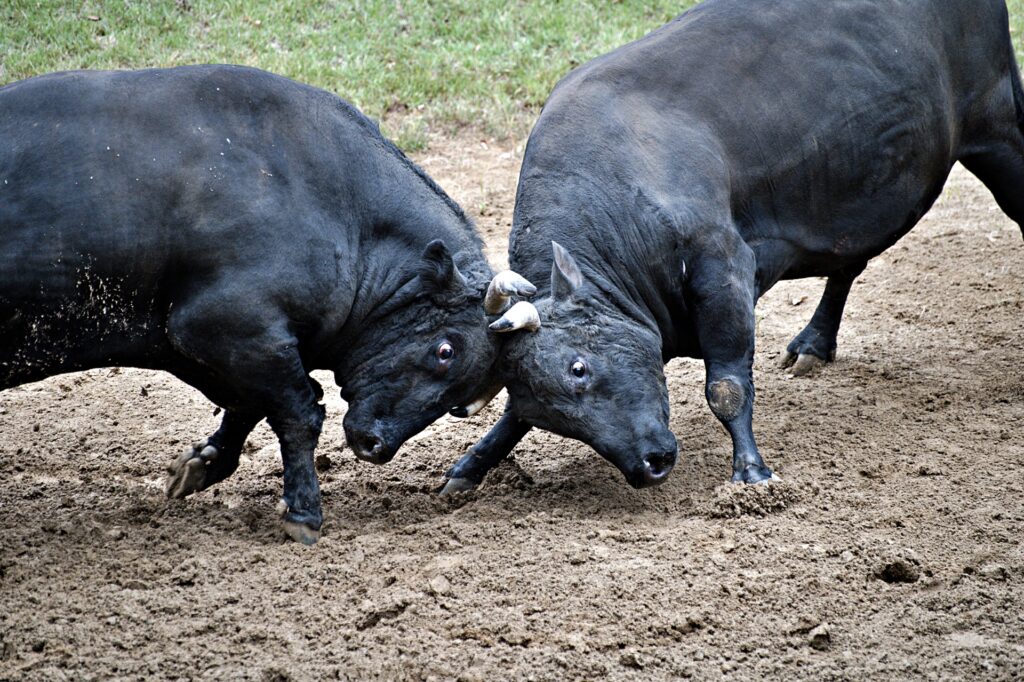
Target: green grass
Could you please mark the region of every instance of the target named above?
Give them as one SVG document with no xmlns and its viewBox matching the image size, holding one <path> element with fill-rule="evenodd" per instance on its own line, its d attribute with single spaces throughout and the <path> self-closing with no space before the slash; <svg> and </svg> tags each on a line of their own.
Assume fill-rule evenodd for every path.
<svg viewBox="0 0 1024 682">
<path fill-rule="evenodd" d="M 0 84 L 55 70 L 86 68 L 132 68 L 208 62 L 226 62 L 256 66 L 328 89 L 352 101 L 371 117 L 382 118 L 403 147 L 417 149 L 426 144 L 431 128 L 469 125 L 491 135 L 522 134 L 557 80 L 574 66 L 642 35 L 696 3 L 662 0 L 356 0 L 331 2 L 303 0 L 91 0 L 68 2 L 53 0 L 4 0 L 0 5 Z M 1008 0 L 1019 61 L 1024 62 L 1024 0 Z"/>
<path fill-rule="evenodd" d="M 400 121 L 402 137 L 416 147 L 426 140 L 428 126 L 474 125 L 493 135 L 520 128 L 535 114 L 558 78 L 575 65 L 642 35 L 676 15 L 694 2 L 575 0 L 510 1 L 506 0 L 359 0 L 344 2 L 225 0 L 116 0 L 76 2 L 5 0 L 0 11 L 0 83 L 56 70 L 86 68 L 130 68 L 208 62 L 225 62 L 256 66 L 328 89 L 348 99 L 369 115 Z"/>
</svg>

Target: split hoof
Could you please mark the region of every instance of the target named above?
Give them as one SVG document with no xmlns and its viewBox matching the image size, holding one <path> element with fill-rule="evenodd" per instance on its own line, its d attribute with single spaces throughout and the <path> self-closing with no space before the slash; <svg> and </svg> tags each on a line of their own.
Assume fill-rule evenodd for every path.
<svg viewBox="0 0 1024 682">
<path fill-rule="evenodd" d="M 446 482 L 439 492 L 443 495 L 474 490 L 479 484 L 467 478 L 452 478 Z"/>
<path fill-rule="evenodd" d="M 731 483 L 753 485 L 768 485 L 782 480 L 766 466 L 748 466 L 747 468 L 734 472 L 731 479 Z"/>
<path fill-rule="evenodd" d="M 283 528 L 285 532 L 292 540 L 307 546 L 315 544 L 319 539 L 321 534 L 319 530 L 315 530 L 304 524 L 285 520 L 283 523 Z"/>
<path fill-rule="evenodd" d="M 313 545 L 319 540 L 321 535 L 320 531 L 306 524 L 288 519 L 287 516 L 290 511 L 289 505 L 282 499 L 278 501 L 277 510 L 282 517 L 282 527 L 288 537 L 294 541 L 307 546 Z"/>
<path fill-rule="evenodd" d="M 769 486 L 775 483 L 779 483 L 783 480 L 776 473 L 772 472 L 771 476 L 767 478 L 748 484 L 752 485 Z"/>
<path fill-rule="evenodd" d="M 205 439 L 196 443 L 188 450 L 175 460 L 167 469 L 168 474 L 165 484 L 165 493 L 168 498 L 181 499 L 195 492 L 203 490 L 205 486 L 207 464 L 217 458 L 218 450 Z"/>
<path fill-rule="evenodd" d="M 791 376 L 798 377 L 811 375 L 821 369 L 828 362 L 814 355 L 801 353 L 799 354 L 787 352 L 780 364 L 781 369 L 788 369 Z"/>
</svg>

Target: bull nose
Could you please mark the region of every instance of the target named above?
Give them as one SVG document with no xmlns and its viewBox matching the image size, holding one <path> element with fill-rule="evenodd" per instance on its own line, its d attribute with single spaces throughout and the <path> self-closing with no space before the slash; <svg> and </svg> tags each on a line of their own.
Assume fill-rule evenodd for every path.
<svg viewBox="0 0 1024 682">
<path fill-rule="evenodd" d="M 353 435 L 349 441 L 354 453 L 358 459 L 376 464 L 382 464 L 387 462 L 392 458 L 382 438 L 374 434 L 366 433 L 357 433 Z"/>
<path fill-rule="evenodd" d="M 676 451 L 667 451 L 663 452 L 654 452 L 648 453 L 643 456 L 642 472 L 643 481 L 642 482 L 644 486 L 651 486 L 660 484 L 666 479 L 676 463 L 677 455 Z"/>
</svg>

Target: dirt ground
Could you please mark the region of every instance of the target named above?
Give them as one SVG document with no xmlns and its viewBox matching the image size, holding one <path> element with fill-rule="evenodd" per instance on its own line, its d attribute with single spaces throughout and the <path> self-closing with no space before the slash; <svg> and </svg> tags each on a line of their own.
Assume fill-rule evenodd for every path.
<svg viewBox="0 0 1024 682">
<path fill-rule="evenodd" d="M 238 473 L 218 487 L 181 502 L 164 499 L 163 467 L 191 441 L 214 430 L 219 418 L 201 395 L 164 374 L 112 369 L 58 377 L 0 394 L 0 672 L 1 679 L 221 678 L 286 679 L 753 679 L 1021 679 L 1024 675 L 1024 388 L 1024 246 L 1019 228 L 1002 215 L 980 183 L 958 166 L 938 204 L 910 236 L 872 263 L 854 287 L 840 336 L 838 361 L 813 378 L 790 379 L 775 366 L 785 345 L 809 318 L 824 282 L 808 280 L 780 285 L 759 304 L 756 431 L 766 459 L 785 480 L 775 487 L 731 486 L 729 440 L 703 401 L 701 364 L 675 360 L 667 370 L 681 461 L 665 486 L 638 492 L 585 445 L 534 432 L 478 491 L 443 499 L 433 492 L 444 470 L 498 418 L 499 402 L 471 421 L 442 420 L 382 468 L 359 462 L 343 447 L 342 403 L 333 390 L 320 448 L 326 518 L 322 542 L 310 549 L 284 540 L 274 510 L 281 488 L 278 447 L 265 424 L 251 437 Z M 522 147 L 465 137 L 436 143 L 417 160 L 476 218 L 495 265 L 502 265 Z"/>
</svg>

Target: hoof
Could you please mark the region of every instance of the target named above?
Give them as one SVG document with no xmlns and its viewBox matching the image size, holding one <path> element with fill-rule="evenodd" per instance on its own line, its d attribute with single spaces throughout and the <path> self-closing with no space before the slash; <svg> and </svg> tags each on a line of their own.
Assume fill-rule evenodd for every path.
<svg viewBox="0 0 1024 682">
<path fill-rule="evenodd" d="M 195 492 L 203 490 L 206 478 L 206 467 L 208 462 L 216 459 L 218 452 L 216 448 L 207 444 L 207 440 L 203 440 L 196 443 L 188 450 L 175 460 L 167 469 L 168 474 L 165 484 L 165 494 L 170 498 L 181 499 Z"/>
<path fill-rule="evenodd" d="M 475 489 L 479 484 L 467 478 L 452 478 L 446 482 L 439 492 L 443 495 L 459 492 L 469 491 Z"/>
<path fill-rule="evenodd" d="M 286 520 L 283 523 L 283 528 L 286 534 L 293 540 L 307 546 L 315 544 L 320 539 L 320 531 L 315 530 L 304 524 Z"/>
<path fill-rule="evenodd" d="M 289 506 L 282 498 L 278 503 L 277 507 L 277 511 L 282 517 L 283 531 L 294 541 L 308 546 L 316 543 L 319 539 L 321 534 L 319 530 L 301 522 L 288 519 L 287 516 L 290 511 Z"/>
<path fill-rule="evenodd" d="M 826 361 L 814 355 L 808 354 L 787 352 L 780 363 L 780 367 L 783 369 L 791 368 L 789 372 L 791 376 L 797 377 L 810 375 L 817 371 L 826 364 Z"/>
<path fill-rule="evenodd" d="M 767 485 L 773 482 L 778 482 L 782 480 L 773 472 L 765 466 L 747 466 L 749 467 L 734 472 L 730 482 L 753 485 L 757 484 L 762 485 Z"/>
</svg>

